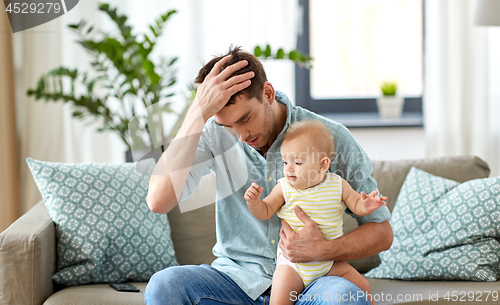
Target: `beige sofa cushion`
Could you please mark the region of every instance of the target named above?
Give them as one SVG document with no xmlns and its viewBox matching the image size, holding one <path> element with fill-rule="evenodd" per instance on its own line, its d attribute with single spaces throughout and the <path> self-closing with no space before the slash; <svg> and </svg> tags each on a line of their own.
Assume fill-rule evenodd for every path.
<svg viewBox="0 0 500 305">
<path fill-rule="evenodd" d="M 453 180 L 461 183 L 469 180 L 481 178 L 486 178 L 490 175 L 490 170 L 488 166 L 484 161 L 477 157 L 471 156 L 462 156 L 458 157 L 451 157 L 428 159 L 402 160 L 396 161 L 373 161 L 373 176 L 377 181 L 379 190 L 384 196 L 388 196 L 388 208 L 392 211 L 400 190 L 408 173 L 412 167 L 418 168 L 434 175 Z"/>
<path fill-rule="evenodd" d="M 140 292 L 136 293 L 126 292 L 119 292 L 113 289 L 107 284 L 85 285 L 66 288 L 54 294 L 43 303 L 43 305 L 60 305 L 64 304 L 79 305 L 127 305 L 144 304 L 144 293 L 147 283 L 135 283 L 130 283 L 140 289 Z"/>
<path fill-rule="evenodd" d="M 483 282 L 455 281 L 408 281 L 368 278 L 375 304 L 380 305 L 398 304 L 413 305 L 466 304 L 489 305 L 496 305 L 500 303 L 500 282 L 487 283 Z"/>
<path fill-rule="evenodd" d="M 373 161 L 373 176 L 377 181 L 379 190 L 383 195 L 388 197 L 387 203 L 388 207 L 392 212 L 399 192 L 408 173 L 413 166 L 435 175 L 456 181 L 461 183 L 469 180 L 488 177 L 490 172 L 488 165 L 478 157 L 470 156 L 461 156 L 459 157 L 451 157 L 427 159 L 421 159 L 390 161 Z M 380 264 L 378 254 L 361 260 L 350 261 L 348 262 L 361 272 L 366 272 Z M 357 222 L 351 217 L 345 214 L 344 217 L 344 234 L 348 233 L 357 227 Z"/>
<path fill-rule="evenodd" d="M 215 211 L 215 203 L 207 206 L 186 212 L 182 213 L 177 205 L 174 209 L 168 213 L 169 222 L 171 227 L 171 234 L 178 263 L 182 265 L 191 264 L 199 265 L 200 264 L 210 264 L 216 258 L 212 253 L 212 249 L 216 242 Z"/>
<path fill-rule="evenodd" d="M 0 305 L 10 304 L 39 305 L 49 296 L 53 293 L 52 277 L 56 268 L 56 242 L 54 225 L 43 202 L 39 203 L 0 234 Z"/>
</svg>

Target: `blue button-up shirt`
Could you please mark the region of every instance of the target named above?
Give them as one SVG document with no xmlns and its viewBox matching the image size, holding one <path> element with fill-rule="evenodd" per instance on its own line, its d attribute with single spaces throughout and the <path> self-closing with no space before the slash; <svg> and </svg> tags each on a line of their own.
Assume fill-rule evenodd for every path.
<svg viewBox="0 0 500 305">
<path fill-rule="evenodd" d="M 376 181 L 371 177 L 372 167 L 370 159 L 352 136 L 346 127 L 300 107 L 294 106 L 282 92 L 276 92 L 276 100 L 287 106 L 287 117 L 285 126 L 264 157 L 256 150 L 244 142 L 240 142 L 224 128 L 215 124 L 214 118 L 208 119 L 200 138 L 194 162 L 181 197 L 181 201 L 187 198 L 193 193 L 201 178 L 212 170 L 216 177 L 216 227 L 217 241 L 212 251 L 217 258 L 212 264 L 213 267 L 229 275 L 250 298 L 255 299 L 269 288 L 276 265 L 276 253 L 278 245 L 281 222 L 275 214 L 268 220 L 261 221 L 255 218 L 248 210 L 244 194 L 253 181 L 264 188 L 261 199 L 267 197 L 283 174 L 283 164 L 280 152 L 280 147 L 283 140 L 283 134 L 291 123 L 307 119 L 321 120 L 331 131 L 335 140 L 335 156 L 330 169 L 348 181 L 355 190 L 369 193 L 377 189 Z M 367 216 L 362 217 L 352 214 L 360 224 L 367 222 L 382 222 L 390 219 L 390 211 L 384 206 Z"/>
</svg>

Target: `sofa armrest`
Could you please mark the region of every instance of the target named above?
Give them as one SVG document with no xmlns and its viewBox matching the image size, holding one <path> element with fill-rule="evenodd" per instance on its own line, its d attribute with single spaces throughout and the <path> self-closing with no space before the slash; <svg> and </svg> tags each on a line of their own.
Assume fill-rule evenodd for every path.
<svg viewBox="0 0 500 305">
<path fill-rule="evenodd" d="M 54 291 L 52 276 L 55 272 L 56 264 L 56 243 L 54 223 L 50 217 L 44 203 L 41 201 L 0 234 L 0 304 L 17 304 L 38 305 L 43 303 Z"/>
</svg>

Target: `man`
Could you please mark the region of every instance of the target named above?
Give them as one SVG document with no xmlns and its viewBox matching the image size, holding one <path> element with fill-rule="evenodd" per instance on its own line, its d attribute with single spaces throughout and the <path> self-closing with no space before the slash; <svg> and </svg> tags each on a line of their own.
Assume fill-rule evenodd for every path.
<svg viewBox="0 0 500 305">
<path fill-rule="evenodd" d="M 265 221 L 256 220 L 249 212 L 244 199 L 245 190 L 254 182 L 264 187 L 262 197 L 266 197 L 283 174 L 283 163 L 279 152 L 284 132 L 291 122 L 307 119 L 319 119 L 330 129 L 335 138 L 335 158 L 330 169 L 348 181 L 355 191 L 369 193 L 376 189 L 376 181 L 371 177 L 372 167 L 369 159 L 344 126 L 291 104 L 285 95 L 276 91 L 267 80 L 262 64 L 254 56 L 234 48 L 228 55 L 215 58 L 202 68 L 196 80 L 200 84 L 194 101 L 175 140 L 171 143 L 158 163 L 151 178 L 147 202 L 153 213 L 168 213 L 177 203 L 192 195 L 202 176 L 215 171 L 217 189 L 216 208 L 217 242 L 213 250 L 217 258 L 211 265 L 170 267 L 153 275 L 146 289 L 146 304 L 267 304 L 272 275 L 276 267 L 276 250 L 279 245 L 284 256 L 292 262 L 300 263 L 316 261 L 360 259 L 388 249 L 392 242 L 392 230 L 389 223 L 390 213 L 386 207 L 381 207 L 369 216 L 361 217 L 354 215 L 360 226 L 348 234 L 334 240 L 325 240 L 315 223 L 299 208 L 294 211 L 306 227 L 295 233 L 285 222 L 281 223 L 276 215 Z M 327 304 L 338 303 L 370 304 L 361 291 L 353 283 L 338 277 L 324 277 L 314 282 L 300 295 L 290 295 L 300 304 L 308 304 L 308 300 L 318 300 L 318 295 Z"/>
</svg>

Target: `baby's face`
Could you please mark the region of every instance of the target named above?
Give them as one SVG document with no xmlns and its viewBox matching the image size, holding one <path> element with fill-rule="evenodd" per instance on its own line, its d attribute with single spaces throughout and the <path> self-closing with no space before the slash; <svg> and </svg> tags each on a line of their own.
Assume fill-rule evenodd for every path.
<svg viewBox="0 0 500 305">
<path fill-rule="evenodd" d="M 291 140 L 285 140 L 282 144 L 281 149 L 281 153 L 284 164 L 283 173 L 285 178 L 289 181 L 291 185 L 298 189 L 306 189 L 316 185 L 323 181 L 325 173 L 321 171 L 321 155 L 313 144 L 304 135 Z"/>
</svg>

